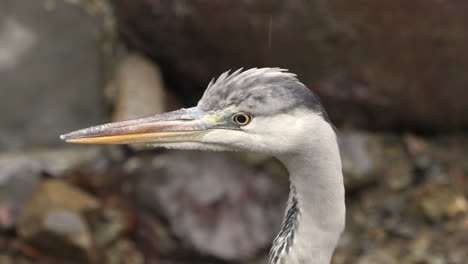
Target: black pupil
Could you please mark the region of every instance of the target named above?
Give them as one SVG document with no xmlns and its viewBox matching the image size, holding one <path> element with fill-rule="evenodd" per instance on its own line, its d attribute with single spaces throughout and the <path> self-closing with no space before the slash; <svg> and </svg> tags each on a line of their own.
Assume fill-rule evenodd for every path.
<svg viewBox="0 0 468 264">
<path fill-rule="evenodd" d="M 244 115 L 240 115 L 236 116 L 236 121 L 240 124 L 245 124 L 248 120 L 248 118 Z"/>
</svg>

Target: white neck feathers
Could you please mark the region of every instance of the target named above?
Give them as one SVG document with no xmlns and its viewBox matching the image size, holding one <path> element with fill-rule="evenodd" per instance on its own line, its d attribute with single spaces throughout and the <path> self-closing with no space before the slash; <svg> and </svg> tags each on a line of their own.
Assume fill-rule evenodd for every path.
<svg viewBox="0 0 468 264">
<path fill-rule="evenodd" d="M 316 137 L 308 138 L 309 142 L 304 142 L 304 148 L 295 154 L 283 155 L 278 157 L 284 164 L 290 173 L 291 189 L 287 210 L 284 220 L 282 229 L 275 240 L 270 255 L 270 264 L 329 264 L 334 250 L 345 225 L 345 206 L 343 178 L 341 168 L 341 161 L 335 133 L 329 123 L 324 121 L 313 133 Z"/>
</svg>

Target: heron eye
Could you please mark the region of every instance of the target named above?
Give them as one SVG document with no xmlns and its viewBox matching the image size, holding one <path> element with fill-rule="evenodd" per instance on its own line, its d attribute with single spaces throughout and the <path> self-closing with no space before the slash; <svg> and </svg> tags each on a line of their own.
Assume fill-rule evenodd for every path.
<svg viewBox="0 0 468 264">
<path fill-rule="evenodd" d="M 244 126 L 251 122 L 252 117 L 248 114 L 244 113 L 238 113 L 233 116 L 233 121 L 239 125 L 242 126 Z"/>
</svg>

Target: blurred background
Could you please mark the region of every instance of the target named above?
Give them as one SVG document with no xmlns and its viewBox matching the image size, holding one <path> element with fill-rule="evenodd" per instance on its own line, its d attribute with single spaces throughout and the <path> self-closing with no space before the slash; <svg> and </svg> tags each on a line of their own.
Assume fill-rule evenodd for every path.
<svg viewBox="0 0 468 264">
<path fill-rule="evenodd" d="M 271 66 L 290 69 L 311 89 L 319 95 L 339 133 L 347 193 L 347 225 L 332 263 L 387 264 L 399 263 L 462 264 L 468 259 L 468 102 L 468 2 L 461 0 L 355 0 L 249 0 L 229 1 L 175 0 L 1 0 L 0 9 L 0 263 L 82 263 L 129 264 L 236 263 L 249 264 L 266 263 L 271 241 L 279 229 L 288 192 L 288 180 L 286 170 L 274 158 L 252 153 L 210 153 L 190 151 L 149 150 L 139 147 L 117 146 L 71 146 L 59 141 L 60 134 L 99 123 L 145 116 L 195 104 L 212 78 L 230 69 Z"/>
</svg>

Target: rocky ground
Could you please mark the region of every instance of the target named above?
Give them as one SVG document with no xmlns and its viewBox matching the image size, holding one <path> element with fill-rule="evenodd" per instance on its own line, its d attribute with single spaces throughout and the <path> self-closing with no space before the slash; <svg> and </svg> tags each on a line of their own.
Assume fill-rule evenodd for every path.
<svg viewBox="0 0 468 264">
<path fill-rule="evenodd" d="M 24 5 L 25 0 L 8 0 L 0 4 L 0 78 L 7 89 L 1 90 L 0 167 L 0 264 L 32 263 L 177 264 L 266 263 L 270 244 L 279 228 L 288 192 L 287 173 L 280 163 L 268 156 L 250 153 L 219 153 L 159 150 L 124 146 L 70 146 L 58 141 L 58 134 L 108 120 L 121 120 L 176 109 L 188 101 L 163 78 L 168 67 L 162 70 L 140 52 L 123 49 L 117 39 L 112 9 L 107 1 L 93 0 L 67 1 L 38 1 L 30 5 Z M 339 135 L 347 193 L 347 226 L 333 259 L 333 264 L 352 263 L 464 264 L 468 258 L 468 134 L 464 130 L 424 133 L 403 129 L 372 131 L 349 126 L 340 126 Z"/>
<path fill-rule="evenodd" d="M 225 154 L 188 151 L 138 151 L 122 148 L 91 148 L 52 150 L 34 153 L 6 154 L 0 155 L 0 227 L 2 231 L 0 238 L 0 263 L 260 263 L 265 260 L 270 242 L 278 229 L 287 196 L 287 174 L 277 161 L 269 157 L 256 154 Z M 417 137 L 411 134 L 402 135 L 372 134 L 355 131 L 342 137 L 344 168 L 347 185 L 347 227 L 332 263 L 464 263 L 468 256 L 466 245 L 468 241 L 467 163 L 465 152 L 468 142 L 467 136 L 455 135 L 430 138 Z"/>
</svg>

